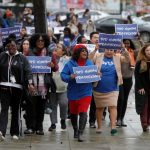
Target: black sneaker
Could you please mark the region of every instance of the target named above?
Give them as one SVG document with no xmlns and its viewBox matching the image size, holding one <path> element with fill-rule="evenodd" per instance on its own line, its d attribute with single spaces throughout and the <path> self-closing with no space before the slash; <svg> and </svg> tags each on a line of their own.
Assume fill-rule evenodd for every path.
<svg viewBox="0 0 150 150">
<path fill-rule="evenodd" d="M 96 127 L 95 123 L 90 123 L 90 128 L 96 128 Z"/>
<path fill-rule="evenodd" d="M 48 130 L 48 131 L 52 131 L 56 129 L 56 125 L 55 124 L 51 124 L 51 125 Z"/>
<path fill-rule="evenodd" d="M 38 135 L 44 135 L 44 131 L 42 130 L 37 130 L 36 133 Z"/>
<path fill-rule="evenodd" d="M 124 123 L 124 121 L 122 121 L 121 124 L 122 127 L 127 127 L 127 124 Z"/>
<path fill-rule="evenodd" d="M 122 126 L 122 122 L 123 121 L 119 120 L 116 122 L 116 126 L 121 127 Z"/>
<path fill-rule="evenodd" d="M 24 135 L 25 133 L 26 135 L 29 134 L 34 134 L 34 131 L 31 129 L 27 129 L 24 131 Z"/>
<path fill-rule="evenodd" d="M 64 129 L 62 130 L 66 129 L 66 123 L 64 119 L 61 119 L 61 129 Z"/>
</svg>

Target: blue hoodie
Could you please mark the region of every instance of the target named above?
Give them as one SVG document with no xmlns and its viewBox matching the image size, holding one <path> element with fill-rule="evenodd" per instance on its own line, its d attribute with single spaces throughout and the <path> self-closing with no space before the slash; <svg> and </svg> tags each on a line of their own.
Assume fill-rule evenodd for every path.
<svg viewBox="0 0 150 150">
<path fill-rule="evenodd" d="M 67 92 L 68 100 L 79 100 L 84 97 L 87 96 L 91 96 L 92 94 L 92 83 L 76 83 L 76 80 L 70 78 L 71 74 L 75 73 L 73 71 L 73 67 L 78 67 L 78 66 L 77 62 L 72 59 L 65 65 L 65 66 L 61 73 L 61 77 L 64 82 L 68 83 Z M 94 64 L 88 59 L 86 62 L 85 66 L 89 66 Z"/>
</svg>

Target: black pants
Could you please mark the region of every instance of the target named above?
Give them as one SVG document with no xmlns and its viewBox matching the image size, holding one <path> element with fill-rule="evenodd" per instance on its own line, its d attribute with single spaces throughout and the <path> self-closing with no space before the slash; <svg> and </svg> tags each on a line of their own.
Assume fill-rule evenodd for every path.
<svg viewBox="0 0 150 150">
<path fill-rule="evenodd" d="M 11 123 L 10 132 L 11 136 L 16 135 L 18 136 L 19 134 L 19 112 L 21 99 L 22 91 L 21 89 L 6 87 L 7 88 L 3 87 L 3 89 L 1 86 L 0 91 L 1 108 L 0 119 L 0 130 L 5 137 L 8 121 L 8 114 L 9 106 L 11 106 Z"/>
<path fill-rule="evenodd" d="M 94 99 L 94 96 L 92 94 L 91 104 L 90 105 L 89 118 L 89 123 L 95 123 L 96 119 L 96 107 Z"/>
<path fill-rule="evenodd" d="M 25 107 L 24 105 L 25 112 L 24 116 L 27 129 L 33 129 L 33 106 L 32 97 L 29 95 L 25 93 L 23 95 L 25 96 L 23 97 L 25 102 Z"/>
<path fill-rule="evenodd" d="M 33 130 L 35 131 L 39 130 L 43 130 L 43 126 L 44 116 L 45 109 L 46 99 L 42 99 L 42 97 L 40 96 L 34 96 L 32 97 L 33 107 Z"/>
<path fill-rule="evenodd" d="M 123 120 L 125 115 L 127 106 L 128 98 L 132 85 L 133 84 L 132 77 L 131 78 L 123 79 L 123 85 L 120 86 L 119 89 L 118 103 L 117 108 L 117 120 Z"/>
</svg>

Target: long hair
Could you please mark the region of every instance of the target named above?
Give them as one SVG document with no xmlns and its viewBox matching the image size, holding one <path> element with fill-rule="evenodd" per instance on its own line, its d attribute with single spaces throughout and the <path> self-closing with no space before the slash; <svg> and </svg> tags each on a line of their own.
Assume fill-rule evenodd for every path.
<svg viewBox="0 0 150 150">
<path fill-rule="evenodd" d="M 123 39 L 123 44 L 125 41 L 129 41 L 130 43 L 130 48 L 133 50 L 135 50 L 135 46 L 132 41 L 131 39 Z"/>
<path fill-rule="evenodd" d="M 147 61 L 147 58 L 145 53 L 145 49 L 148 49 L 146 48 L 150 46 L 150 43 L 146 44 L 145 44 L 139 52 L 137 57 L 137 61 L 142 61 L 143 60 Z"/>
<path fill-rule="evenodd" d="M 23 44 L 25 41 L 29 41 L 29 46 L 30 44 L 29 38 L 24 38 L 21 43 L 19 50 L 21 52 L 23 52 Z"/>
<path fill-rule="evenodd" d="M 47 48 L 48 48 L 48 47 L 50 43 L 50 42 L 49 38 L 47 34 L 43 34 L 37 33 L 33 35 L 32 35 L 30 39 L 30 47 L 32 48 L 36 48 L 36 42 L 40 37 L 41 35 L 44 41 L 44 47 Z"/>
</svg>

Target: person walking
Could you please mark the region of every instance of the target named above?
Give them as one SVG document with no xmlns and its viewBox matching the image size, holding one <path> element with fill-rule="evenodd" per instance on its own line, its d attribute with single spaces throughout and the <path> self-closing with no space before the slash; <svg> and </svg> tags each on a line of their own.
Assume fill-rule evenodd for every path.
<svg viewBox="0 0 150 150">
<path fill-rule="evenodd" d="M 111 135 L 115 135 L 117 132 L 116 127 L 117 107 L 118 93 L 119 95 L 118 86 L 121 85 L 123 83 L 121 71 L 121 62 L 129 62 L 129 55 L 127 50 L 125 48 L 123 51 L 123 56 L 115 55 L 114 50 L 109 49 L 105 49 L 104 53 L 100 53 L 95 56 L 94 63 L 97 65 L 98 69 L 101 74 L 101 80 L 98 82 L 94 83 L 94 86 L 93 93 L 96 106 L 96 114 L 97 124 L 98 126 L 96 131 L 97 133 L 101 133 L 102 131 L 102 120 L 103 112 L 105 107 L 108 107 L 110 115 L 110 121 Z"/>
<path fill-rule="evenodd" d="M 56 56 L 58 63 L 59 68 L 58 71 L 53 73 L 53 78 L 56 84 L 57 90 L 56 88 L 56 93 L 50 93 L 49 104 L 50 107 L 52 111 L 50 114 L 51 126 L 49 127 L 49 131 L 52 131 L 56 129 L 56 125 L 58 116 L 57 115 L 57 110 L 59 104 L 60 110 L 60 116 L 61 122 L 60 120 L 61 125 L 61 129 L 65 130 L 66 128 L 66 122 L 68 106 L 67 91 L 67 83 L 63 82 L 60 76 L 60 74 L 62 70 L 63 69 L 65 64 L 69 61 L 70 57 L 69 59 L 66 48 L 63 44 L 59 43 L 58 43 L 55 51 L 54 52 L 54 53 Z"/>
<path fill-rule="evenodd" d="M 52 92 L 56 92 L 56 86 L 53 81 L 52 77 L 52 73 L 58 70 L 58 66 L 56 60 L 56 58 L 51 51 L 48 51 L 48 47 L 50 43 L 48 35 L 44 34 L 33 34 L 30 40 L 30 46 L 31 48 L 29 56 L 50 56 L 51 58 L 51 62 L 48 64 L 51 69 L 52 72 L 50 73 L 47 74 L 43 73 L 34 73 L 33 76 L 33 82 L 35 87 L 36 87 L 34 96 L 32 96 L 33 107 L 33 114 L 34 112 L 33 120 L 34 124 L 32 125 L 34 126 L 33 131 L 36 131 L 36 134 L 40 135 L 44 135 L 43 126 L 44 114 L 45 110 L 45 106 L 47 99 L 47 95 L 49 91 L 49 89 L 50 87 Z M 49 82 L 51 82 L 50 84 L 49 86 Z"/>
<path fill-rule="evenodd" d="M 21 106 L 23 111 L 24 110 L 25 112 L 23 116 L 25 120 L 26 128 L 28 129 L 24 130 L 24 134 L 30 135 L 28 134 L 32 134 L 35 132 L 31 129 L 33 129 L 33 111 L 32 111 L 33 109 L 32 96 L 27 89 L 26 87 L 26 91 L 25 89 L 22 96 L 22 101 Z M 30 43 L 28 38 L 25 38 L 22 42 L 20 46 L 20 47 L 19 51 L 25 56 L 29 56 L 30 50 Z M 27 88 L 27 85 L 26 86 Z"/>
<path fill-rule="evenodd" d="M 67 92 L 67 94 L 69 102 L 69 107 L 71 115 L 71 121 L 74 131 L 74 138 L 78 138 L 78 141 L 81 142 L 84 140 L 82 136 L 86 125 L 87 119 L 87 112 L 89 105 L 91 101 L 92 91 L 92 83 L 76 83 L 75 76 L 76 78 L 76 74 L 73 73 L 73 67 L 84 66 L 88 66 L 93 64 L 88 58 L 88 53 L 87 49 L 84 45 L 80 44 L 77 44 L 73 49 L 73 53 L 72 58 L 65 66 L 61 73 L 61 77 L 63 81 L 68 83 Z M 79 124 L 78 121 L 78 115 L 79 117 Z"/>
<path fill-rule="evenodd" d="M 139 52 L 137 59 L 137 62 L 135 68 L 135 97 L 136 111 L 140 116 L 141 125 L 143 130 L 143 132 L 147 132 L 150 125 L 150 44 L 146 44 Z"/>
<path fill-rule="evenodd" d="M 136 61 L 136 57 L 138 52 L 138 50 L 136 50 L 134 45 L 132 41 L 129 39 L 123 39 L 123 43 L 124 43 L 126 49 L 128 50 L 130 59 L 129 63 L 122 63 L 121 65 L 121 69 L 123 80 L 123 84 L 119 86 L 119 92 L 117 108 L 117 121 L 116 125 L 120 127 L 124 127 L 128 126 L 124 123 L 124 118 L 126 111 L 128 99 L 129 94 L 133 83 L 133 79 L 132 79 L 134 72 L 135 65 Z"/>
<path fill-rule="evenodd" d="M 12 137 L 15 141 L 19 139 L 19 113 L 22 94 L 24 90 L 26 84 L 29 89 L 29 93 L 30 91 L 31 95 L 34 91 L 31 69 L 28 61 L 25 56 L 18 52 L 17 47 L 16 41 L 14 39 L 8 38 L 6 40 L 6 47 L 7 51 L 0 54 L 0 96 L 1 104 L 0 123 L 0 140 L 5 140 L 6 131 L 8 122 L 8 114 L 9 106 L 11 106 L 11 122 L 10 133 Z"/>
</svg>

